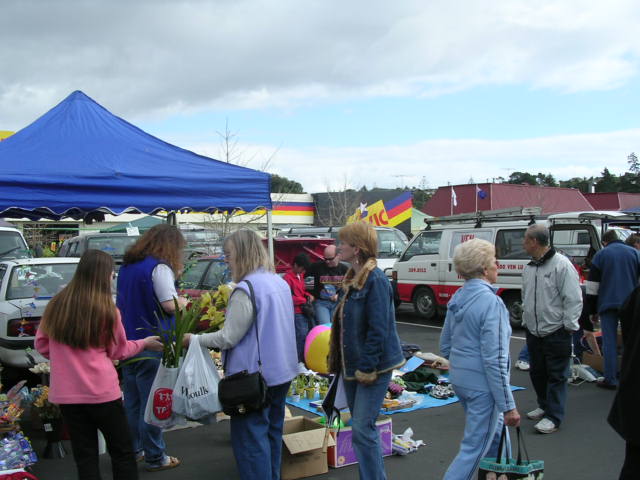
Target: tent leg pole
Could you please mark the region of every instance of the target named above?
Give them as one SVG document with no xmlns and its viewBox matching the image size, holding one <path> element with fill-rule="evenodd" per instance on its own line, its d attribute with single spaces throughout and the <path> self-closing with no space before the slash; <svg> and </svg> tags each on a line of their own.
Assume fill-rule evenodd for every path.
<svg viewBox="0 0 640 480">
<path fill-rule="evenodd" d="M 267 209 L 267 218 L 268 246 L 268 252 L 269 258 L 273 265 L 275 265 L 274 254 L 273 233 L 272 211 Z"/>
</svg>

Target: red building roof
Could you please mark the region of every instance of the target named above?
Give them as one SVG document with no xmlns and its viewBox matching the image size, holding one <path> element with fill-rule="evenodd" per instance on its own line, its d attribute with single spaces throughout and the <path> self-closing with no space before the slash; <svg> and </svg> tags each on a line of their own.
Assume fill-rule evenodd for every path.
<svg viewBox="0 0 640 480">
<path fill-rule="evenodd" d="M 595 210 L 579 190 L 568 188 L 546 187 L 528 185 L 483 183 L 481 184 L 468 184 L 439 187 L 435 194 L 424 206 L 422 210 L 429 215 L 436 216 L 444 216 L 462 213 L 520 207 L 541 207 L 543 214 L 547 214 L 574 211 L 590 211 Z"/>
<path fill-rule="evenodd" d="M 623 211 L 632 208 L 636 208 L 640 207 L 640 193 L 610 192 L 612 193 L 588 193 L 583 195 L 595 210 L 621 210 Z"/>
</svg>

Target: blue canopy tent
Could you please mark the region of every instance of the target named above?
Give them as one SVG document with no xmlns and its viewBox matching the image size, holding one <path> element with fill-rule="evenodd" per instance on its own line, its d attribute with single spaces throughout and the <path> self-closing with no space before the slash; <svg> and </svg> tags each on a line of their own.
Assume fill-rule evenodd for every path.
<svg viewBox="0 0 640 480">
<path fill-rule="evenodd" d="M 0 143 L 0 217 L 59 219 L 63 217 L 90 220 L 106 214 L 138 213 L 155 214 L 161 211 L 191 211 L 210 212 L 241 209 L 249 212 L 261 207 L 271 210 L 269 174 L 211 159 L 162 141 L 114 115 L 80 91 L 75 91 L 59 104 L 31 124 Z"/>
</svg>

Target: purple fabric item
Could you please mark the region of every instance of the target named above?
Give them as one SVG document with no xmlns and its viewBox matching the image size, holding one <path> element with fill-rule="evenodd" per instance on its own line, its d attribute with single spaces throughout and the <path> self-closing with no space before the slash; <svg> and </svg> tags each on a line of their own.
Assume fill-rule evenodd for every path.
<svg viewBox="0 0 640 480">
<path fill-rule="evenodd" d="M 291 381 L 297 374 L 297 356 L 294 319 L 294 309 L 290 289 L 287 283 L 277 275 L 263 270 L 259 270 L 246 276 L 245 279 L 251 282 L 254 289 L 257 308 L 257 317 L 262 367 L 262 374 L 269 387 L 282 384 Z M 235 347 L 226 352 L 227 357 L 227 376 L 245 370 L 251 373 L 258 371 L 258 352 L 255 328 L 252 324 L 247 333 Z M 240 281 L 236 287 L 241 289 L 250 295 L 248 287 L 244 281 Z"/>
</svg>

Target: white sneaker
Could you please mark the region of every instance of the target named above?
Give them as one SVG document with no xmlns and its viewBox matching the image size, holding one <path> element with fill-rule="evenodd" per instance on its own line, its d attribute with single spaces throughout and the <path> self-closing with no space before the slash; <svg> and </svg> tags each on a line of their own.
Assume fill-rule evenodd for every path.
<svg viewBox="0 0 640 480">
<path fill-rule="evenodd" d="M 517 362 L 516 360 L 515 367 L 518 369 L 524 371 L 528 371 L 530 370 L 530 366 L 529 362 L 522 360 L 518 360 Z"/>
<path fill-rule="evenodd" d="M 550 420 L 546 418 L 544 418 L 538 422 L 534 427 L 539 433 L 547 434 L 552 433 L 558 430 L 558 427 Z"/>
<path fill-rule="evenodd" d="M 308 372 L 308 370 L 304 362 L 299 362 L 298 365 L 298 374 L 307 374 Z"/>
<path fill-rule="evenodd" d="M 534 420 L 538 420 L 542 419 L 545 413 L 541 408 L 536 408 L 536 409 L 527 413 L 526 415 L 529 419 Z"/>
</svg>

